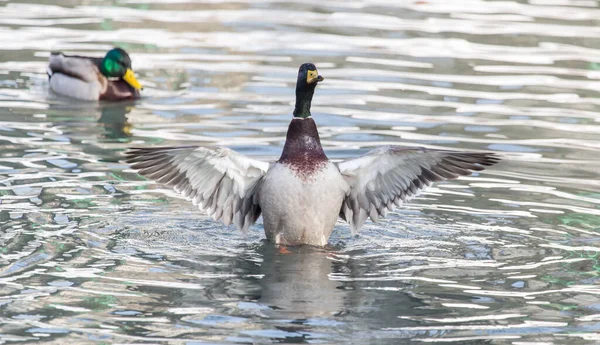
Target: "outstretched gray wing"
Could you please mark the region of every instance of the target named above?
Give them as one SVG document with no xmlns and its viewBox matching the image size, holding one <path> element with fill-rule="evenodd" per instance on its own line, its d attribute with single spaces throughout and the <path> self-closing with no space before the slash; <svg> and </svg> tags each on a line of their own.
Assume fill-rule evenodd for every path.
<svg viewBox="0 0 600 345">
<path fill-rule="evenodd" d="M 389 146 L 373 150 L 360 157 L 338 163 L 338 168 L 350 186 L 350 190 L 343 203 L 339 215 L 350 224 L 353 232 L 358 231 L 369 216 L 374 222 L 381 216 L 385 216 L 386 212 L 417 195 L 426 187 L 438 181 L 454 179 L 461 175 L 469 175 L 473 171 L 479 171 L 498 162 L 499 158 L 492 153 L 458 152 L 439 150 L 432 150 L 421 148 L 408 148 L 396 146 Z"/>
<path fill-rule="evenodd" d="M 216 148 L 212 149 L 201 147 L 189 146 L 187 147 L 141 148 L 133 148 L 126 153 L 128 163 L 133 163 L 131 167 L 139 171 L 141 175 L 172 187 L 200 209 L 204 210 L 216 220 L 220 219 L 227 225 L 234 223 L 238 229 L 245 231 L 253 224 L 260 215 L 261 211 L 257 201 L 257 191 L 261 180 L 269 168 L 269 163 L 251 159 L 226 148 Z"/>
</svg>

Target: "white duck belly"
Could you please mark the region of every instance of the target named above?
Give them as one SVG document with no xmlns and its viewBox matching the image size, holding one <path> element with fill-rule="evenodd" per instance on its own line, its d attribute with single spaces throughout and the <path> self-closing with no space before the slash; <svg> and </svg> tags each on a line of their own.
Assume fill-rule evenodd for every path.
<svg viewBox="0 0 600 345">
<path fill-rule="evenodd" d="M 91 101 L 98 100 L 102 90 L 102 85 L 98 82 L 88 82 L 59 73 L 51 75 L 50 82 L 50 87 L 55 93 L 77 99 Z"/>
<path fill-rule="evenodd" d="M 309 174 L 300 173 L 295 169 L 286 164 L 276 163 L 269 169 L 263 181 L 259 194 L 259 201 L 262 211 L 265 231 L 267 238 L 278 244 L 291 245 L 307 244 L 311 245 L 322 246 L 326 244 L 337 220 L 343 200 L 349 187 L 335 165 L 330 162 L 323 162 L 323 167 Z"/>
</svg>

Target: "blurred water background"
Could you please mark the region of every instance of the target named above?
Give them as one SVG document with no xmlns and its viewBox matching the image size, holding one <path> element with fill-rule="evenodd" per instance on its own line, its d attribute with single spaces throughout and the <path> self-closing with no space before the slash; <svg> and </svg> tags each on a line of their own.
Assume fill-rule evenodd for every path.
<svg viewBox="0 0 600 345">
<path fill-rule="evenodd" d="M 591 0 L 465 1 L 427 0 L 301 0 L 293 1 L 265 0 L 84 0 L 0 1 L 0 344 L 44 343 L 49 344 L 400 344 L 427 343 L 536 345 L 600 343 L 600 39 L 600 3 Z M 293 105 L 296 68 L 305 61 L 313 61 L 326 79 L 318 88 L 312 107 L 327 154 L 334 159 L 349 158 L 376 146 L 391 144 L 503 152 L 504 162 L 479 174 L 439 185 L 377 224 L 369 222 L 358 237 L 353 237 L 344 223 L 338 223 L 331 239 L 332 249 L 299 248 L 284 256 L 264 241 L 261 220 L 245 235 L 213 221 L 168 190 L 136 175 L 120 160 L 126 147 L 145 145 L 224 145 L 256 158 L 276 160 L 281 150 Z M 101 56 L 114 45 L 127 49 L 144 89 L 141 101 L 105 104 L 75 101 L 49 93 L 45 69 L 50 50 Z"/>
</svg>

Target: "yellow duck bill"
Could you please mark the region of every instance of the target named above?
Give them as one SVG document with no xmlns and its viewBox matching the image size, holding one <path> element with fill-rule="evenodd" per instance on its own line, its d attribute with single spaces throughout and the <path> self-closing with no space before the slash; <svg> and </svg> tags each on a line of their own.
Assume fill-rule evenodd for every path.
<svg viewBox="0 0 600 345">
<path fill-rule="evenodd" d="M 135 76 L 133 71 L 131 69 L 127 69 L 127 70 L 124 76 L 123 75 L 123 80 L 126 82 L 135 89 L 138 90 L 139 90 L 143 89 L 142 85 L 139 83 Z"/>
<path fill-rule="evenodd" d="M 307 84 L 312 84 L 316 82 L 320 82 L 324 80 L 324 79 L 322 76 L 318 75 L 318 71 L 316 70 L 309 70 L 307 73 Z"/>
</svg>

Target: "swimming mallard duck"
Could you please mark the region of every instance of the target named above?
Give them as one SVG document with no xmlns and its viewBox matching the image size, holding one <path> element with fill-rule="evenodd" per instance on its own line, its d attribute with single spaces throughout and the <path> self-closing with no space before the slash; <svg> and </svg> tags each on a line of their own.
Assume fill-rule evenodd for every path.
<svg viewBox="0 0 600 345">
<path fill-rule="evenodd" d="M 51 90 L 62 95 L 83 100 L 108 100 L 112 101 L 137 98 L 142 87 L 135 77 L 131 67 L 131 60 L 128 54 L 121 48 L 116 48 L 109 51 L 104 58 L 99 58 L 69 55 L 58 52 L 51 53 L 49 60 L 48 72 Z"/>
<path fill-rule="evenodd" d="M 360 229 L 369 216 L 374 222 L 395 206 L 399 206 L 434 182 L 456 178 L 460 175 L 469 175 L 472 170 L 479 171 L 496 163 L 499 159 L 492 153 L 462 152 L 393 146 L 377 148 L 360 157 L 336 163 L 329 161 L 322 148 L 317 128 L 310 111 L 314 91 L 317 84 L 323 80 L 312 63 L 300 65 L 296 88 L 296 103 L 281 157 L 274 164 L 252 159 L 226 148 L 209 148 L 193 146 L 178 147 L 134 148 L 127 152 L 127 160 L 142 175 L 172 187 L 214 218 L 228 225 L 232 222 L 243 232 L 263 214 L 265 232 L 268 239 L 282 245 L 326 245 L 339 215 L 348 222 L 354 233 Z"/>
</svg>

